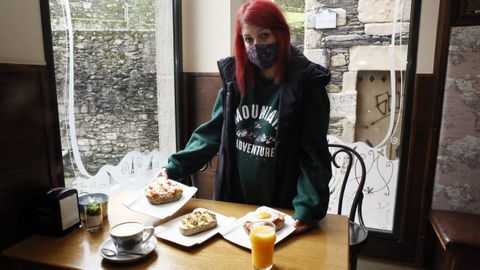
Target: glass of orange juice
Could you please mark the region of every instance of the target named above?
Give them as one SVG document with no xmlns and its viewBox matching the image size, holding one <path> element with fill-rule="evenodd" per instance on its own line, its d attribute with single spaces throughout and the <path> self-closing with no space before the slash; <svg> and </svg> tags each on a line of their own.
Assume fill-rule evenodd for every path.
<svg viewBox="0 0 480 270">
<path fill-rule="evenodd" d="M 276 239 L 276 231 L 274 223 L 263 221 L 258 222 L 254 222 L 251 226 L 249 237 L 250 239 L 252 254 L 252 261 L 253 269 L 258 270 L 267 270 L 272 268 L 273 264 L 273 258 L 274 246 Z"/>
</svg>

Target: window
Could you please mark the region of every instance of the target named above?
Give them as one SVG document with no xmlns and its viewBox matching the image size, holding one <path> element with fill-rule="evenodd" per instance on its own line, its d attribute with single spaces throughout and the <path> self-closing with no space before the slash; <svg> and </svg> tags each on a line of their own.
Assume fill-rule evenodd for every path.
<svg viewBox="0 0 480 270">
<path fill-rule="evenodd" d="M 144 185 L 137 179 L 146 179 L 145 173 L 149 173 L 165 159 L 166 154 L 175 151 L 175 143 L 170 131 L 175 130 L 174 107 L 173 14 L 172 1 L 134 0 L 126 1 L 50 0 L 56 68 L 58 97 L 62 128 L 65 168 L 67 186 L 83 176 L 99 175 L 95 182 L 83 187 L 98 190 L 129 184 Z M 405 109 L 405 93 L 411 0 L 381 1 L 351 1 L 345 2 L 304 0 L 298 1 L 276 1 L 284 6 L 292 31 L 292 42 L 304 51 L 306 56 L 316 63 L 329 62 L 332 78 L 327 90 L 331 101 L 330 142 L 350 145 L 364 156 L 368 171 L 363 210 L 367 226 L 372 229 L 392 233 L 394 226 L 400 159 L 403 145 L 402 126 Z M 332 180 L 331 209 L 335 209 L 338 181 Z M 132 181 L 118 180 L 124 176 Z M 165 152 L 153 152 L 154 148 Z M 88 180 L 76 183 L 88 184 Z M 354 191 L 354 185 L 348 185 Z"/>
<path fill-rule="evenodd" d="M 328 138 L 330 143 L 346 144 L 357 150 L 363 157 L 367 167 L 367 179 L 364 191 L 363 214 L 366 225 L 371 229 L 390 233 L 394 230 L 395 210 L 397 199 L 397 187 L 399 183 L 399 172 L 402 144 L 402 120 L 404 116 L 405 92 L 405 79 L 407 68 L 407 58 L 409 35 L 411 0 L 383 1 L 332 1 L 320 0 L 290 1 L 276 0 L 284 9 L 292 30 L 292 43 L 303 50 L 305 55 L 311 60 L 320 64 L 329 63 L 332 79 L 327 88 L 331 104 L 331 118 Z M 333 177 L 330 184 L 331 194 L 330 212 L 334 212 L 337 206 L 342 173 Z M 351 194 L 352 201 L 357 186 L 350 184 L 347 188 L 346 194 Z M 353 173 L 351 182 L 360 181 Z M 344 206 L 344 213 L 351 205 L 347 202 Z M 302 16 L 298 15 L 298 10 L 305 10 Z"/>
<path fill-rule="evenodd" d="M 49 0 L 57 93 L 63 154 L 65 181 L 66 186 L 74 186 L 81 191 L 98 191 L 109 192 L 132 185 L 140 187 L 165 158 L 167 152 L 175 151 L 175 136 L 170 136 L 175 128 L 174 113 L 174 97 L 175 81 L 174 68 L 173 1 L 133 0 L 126 1 L 108 0 L 97 1 L 91 0 Z M 170 137 L 161 136 L 162 130 L 169 130 Z"/>
</svg>

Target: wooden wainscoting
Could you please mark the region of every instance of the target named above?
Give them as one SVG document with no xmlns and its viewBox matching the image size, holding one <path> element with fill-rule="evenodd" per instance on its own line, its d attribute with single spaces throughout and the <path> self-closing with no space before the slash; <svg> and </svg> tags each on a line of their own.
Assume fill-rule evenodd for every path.
<svg viewBox="0 0 480 270">
<path fill-rule="evenodd" d="M 42 192 L 60 183 L 58 172 L 62 170 L 62 165 L 55 161 L 56 151 L 54 133 L 54 121 L 58 121 L 58 116 L 53 116 L 52 105 L 52 97 L 48 87 L 46 76 L 46 66 L 6 64 L 0 64 L 0 202 L 0 229 L 3 233 L 0 242 L 0 251 L 35 232 L 35 197 Z"/>
<path fill-rule="evenodd" d="M 201 124 L 210 120 L 212 111 L 218 92 L 222 86 L 222 82 L 219 73 L 184 73 L 184 100 L 182 100 L 182 105 L 184 109 L 186 122 L 183 125 L 186 131 L 185 133 L 186 137 L 182 143 L 182 150 L 193 131 Z M 206 170 L 198 172 L 192 176 L 194 182 L 198 188 L 197 198 L 209 199 L 213 198 L 213 194 L 215 179 L 215 172 L 217 165 L 215 157 L 206 169 Z"/>
</svg>

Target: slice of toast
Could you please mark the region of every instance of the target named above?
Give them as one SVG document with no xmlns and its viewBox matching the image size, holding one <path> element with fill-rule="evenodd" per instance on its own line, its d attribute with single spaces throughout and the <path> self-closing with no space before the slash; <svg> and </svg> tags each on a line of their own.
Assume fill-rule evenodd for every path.
<svg viewBox="0 0 480 270">
<path fill-rule="evenodd" d="M 201 232 L 209 230 L 217 226 L 217 220 L 215 214 L 205 209 L 201 208 L 197 208 L 180 221 L 179 228 L 181 234 L 187 236 L 197 234 Z"/>
<path fill-rule="evenodd" d="M 259 221 L 266 221 L 271 222 L 275 225 L 276 229 L 276 231 L 278 231 L 284 227 L 285 223 L 285 218 L 284 214 L 276 213 L 273 216 L 272 214 L 273 218 L 263 220 L 259 218 L 254 215 L 250 215 L 250 217 L 243 223 L 243 227 L 246 233 L 249 234 L 253 223 Z"/>
<path fill-rule="evenodd" d="M 183 189 L 175 182 L 170 180 L 162 181 L 156 180 L 151 183 L 145 188 L 145 195 L 148 201 L 152 204 L 156 205 L 163 204 L 179 200 L 183 194 Z"/>
</svg>

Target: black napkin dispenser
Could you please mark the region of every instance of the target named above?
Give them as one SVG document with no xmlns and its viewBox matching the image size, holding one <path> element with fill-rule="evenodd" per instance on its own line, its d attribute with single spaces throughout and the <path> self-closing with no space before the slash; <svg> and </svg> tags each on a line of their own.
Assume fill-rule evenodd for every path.
<svg viewBox="0 0 480 270">
<path fill-rule="evenodd" d="M 78 227 L 80 223 L 80 220 L 78 204 L 78 193 L 76 189 L 73 189 L 61 187 L 57 187 L 52 189 L 39 197 L 36 209 L 38 226 L 38 233 L 51 236 L 63 236 L 74 228 Z"/>
</svg>

